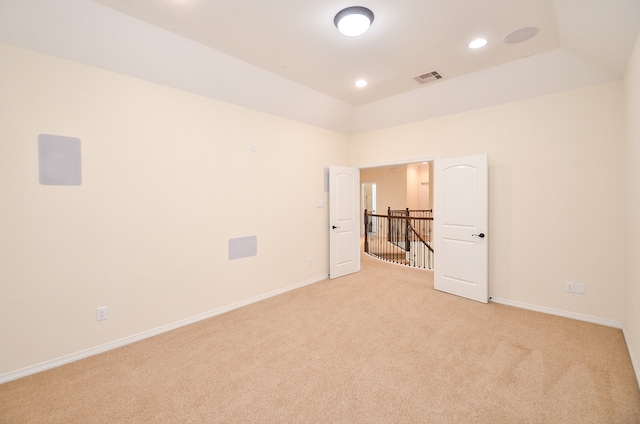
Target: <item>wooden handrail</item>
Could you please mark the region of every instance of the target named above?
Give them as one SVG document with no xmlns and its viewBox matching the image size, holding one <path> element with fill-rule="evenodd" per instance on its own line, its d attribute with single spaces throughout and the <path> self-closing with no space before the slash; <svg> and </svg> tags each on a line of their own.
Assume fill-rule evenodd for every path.
<svg viewBox="0 0 640 424">
<path fill-rule="evenodd" d="M 425 215 L 433 213 L 429 210 L 425 210 L 425 214 L 412 212 L 408 209 L 393 212 L 389 206 L 386 215 L 373 213 L 365 210 L 363 219 L 365 231 L 364 240 L 364 251 L 371 255 L 387 261 L 408 265 L 432 269 L 434 250 L 426 239 L 430 237 L 433 217 Z"/>
<path fill-rule="evenodd" d="M 418 234 L 408 220 L 407 218 L 407 225 L 411 230 L 418 238 L 424 245 L 426 245 L 429 250 L 433 253 L 435 253 L 433 249 L 430 245 L 430 244 L 425 241 L 420 234 Z"/>
<path fill-rule="evenodd" d="M 365 211 L 366 215 L 370 217 L 375 217 L 388 218 L 388 215 L 372 214 Z M 409 217 L 410 219 L 421 220 L 433 220 L 433 217 Z M 394 218 L 401 219 L 405 219 L 408 217 L 404 216 L 399 216 Z"/>
</svg>

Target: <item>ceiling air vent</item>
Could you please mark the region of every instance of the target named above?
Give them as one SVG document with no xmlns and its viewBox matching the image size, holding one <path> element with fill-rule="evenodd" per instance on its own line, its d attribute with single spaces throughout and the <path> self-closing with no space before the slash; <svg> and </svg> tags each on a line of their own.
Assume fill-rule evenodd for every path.
<svg viewBox="0 0 640 424">
<path fill-rule="evenodd" d="M 413 78 L 421 84 L 424 84 L 438 80 L 444 78 L 436 71 L 432 71 Z"/>
</svg>

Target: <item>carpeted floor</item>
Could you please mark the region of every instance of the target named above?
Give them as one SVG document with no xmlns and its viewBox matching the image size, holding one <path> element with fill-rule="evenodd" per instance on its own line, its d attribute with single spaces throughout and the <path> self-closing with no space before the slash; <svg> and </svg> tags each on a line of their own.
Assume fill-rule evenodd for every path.
<svg viewBox="0 0 640 424">
<path fill-rule="evenodd" d="M 484 305 L 433 290 L 432 273 L 377 261 L 364 255 L 362 272 L 334 280 L 326 280 L 147 340 L 0 386 L 0 423 L 448 423 L 590 423 L 640 424 L 640 393 L 620 330 L 495 304 Z"/>
</svg>

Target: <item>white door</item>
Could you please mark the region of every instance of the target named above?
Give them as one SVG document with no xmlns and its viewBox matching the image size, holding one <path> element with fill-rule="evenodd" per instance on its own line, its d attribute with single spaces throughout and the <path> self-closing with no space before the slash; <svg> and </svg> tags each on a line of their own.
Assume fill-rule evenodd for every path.
<svg viewBox="0 0 640 424">
<path fill-rule="evenodd" d="M 331 279 L 360 271 L 360 209 L 357 203 L 359 196 L 359 170 L 354 168 L 330 166 L 330 270 L 329 275 Z"/>
<path fill-rule="evenodd" d="M 434 164 L 434 259 L 434 287 L 439 290 L 481 302 L 488 303 L 488 238 L 487 234 L 488 216 L 488 183 L 487 154 L 436 160 Z"/>
</svg>

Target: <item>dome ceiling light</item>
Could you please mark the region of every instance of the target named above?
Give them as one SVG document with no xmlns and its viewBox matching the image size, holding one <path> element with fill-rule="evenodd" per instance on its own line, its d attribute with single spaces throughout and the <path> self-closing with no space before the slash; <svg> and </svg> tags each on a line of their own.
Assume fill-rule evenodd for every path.
<svg viewBox="0 0 640 424">
<path fill-rule="evenodd" d="M 349 36 L 357 36 L 362 34 L 367 31 L 374 19 L 374 14 L 370 9 L 359 6 L 352 6 L 344 9 L 337 13 L 334 19 L 334 24 L 342 34 Z"/>
</svg>

